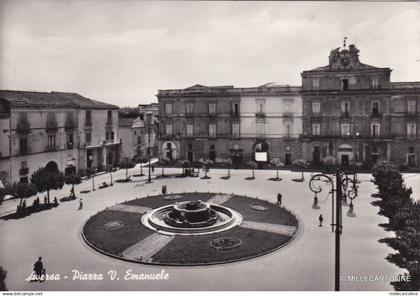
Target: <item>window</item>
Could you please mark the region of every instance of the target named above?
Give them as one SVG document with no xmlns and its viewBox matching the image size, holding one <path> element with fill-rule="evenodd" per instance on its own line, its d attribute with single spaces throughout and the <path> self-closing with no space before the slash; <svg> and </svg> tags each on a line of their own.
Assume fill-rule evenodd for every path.
<svg viewBox="0 0 420 296">
<path fill-rule="evenodd" d="M 172 135 L 172 124 L 166 124 L 166 131 L 165 129 L 166 135 Z"/>
<path fill-rule="evenodd" d="M 209 106 L 209 114 L 211 115 L 215 115 L 216 113 L 216 103 L 210 103 Z"/>
<path fill-rule="evenodd" d="M 373 123 L 371 126 L 371 136 L 376 138 L 380 136 L 380 124 L 378 123 Z"/>
<path fill-rule="evenodd" d="M 379 88 L 378 78 L 372 78 L 371 82 L 371 86 L 374 90 L 375 89 Z"/>
<path fill-rule="evenodd" d="M 378 161 L 379 157 L 379 150 L 377 146 L 373 146 L 372 148 L 371 157 L 372 163 L 376 163 Z"/>
<path fill-rule="evenodd" d="M 414 167 L 416 166 L 416 162 L 415 147 L 411 146 L 409 147 L 408 148 L 407 161 L 407 165 L 410 167 Z"/>
<path fill-rule="evenodd" d="M 257 99 L 256 102 L 256 113 L 260 114 L 264 114 L 265 112 L 265 100 Z"/>
<path fill-rule="evenodd" d="M 374 116 L 378 116 L 379 114 L 379 106 L 380 108 L 379 102 L 375 101 L 377 102 L 372 102 L 371 109 L 371 115 Z"/>
<path fill-rule="evenodd" d="M 20 138 L 19 141 L 19 154 L 22 155 L 28 154 L 28 140 L 25 136 L 25 138 Z"/>
<path fill-rule="evenodd" d="M 87 145 L 91 144 L 91 132 L 86 132 L 85 135 L 85 140 L 86 144 L 89 144 Z"/>
<path fill-rule="evenodd" d="M 109 130 L 107 131 L 106 132 L 106 141 L 113 141 L 114 139 L 114 132 L 110 130 Z"/>
<path fill-rule="evenodd" d="M 320 107 L 321 103 L 319 102 L 312 102 L 312 113 L 315 115 L 319 115 L 320 111 Z"/>
<path fill-rule="evenodd" d="M 216 137 L 216 124 L 214 123 L 210 123 L 209 126 L 209 137 Z"/>
<path fill-rule="evenodd" d="M 416 112 L 416 101 L 414 100 L 408 100 L 407 103 L 407 113 L 410 114 L 415 114 Z"/>
<path fill-rule="evenodd" d="M 239 123 L 233 123 L 232 126 L 232 136 L 236 138 L 239 137 L 240 137 L 240 127 Z"/>
<path fill-rule="evenodd" d="M 350 124 L 346 123 L 342 123 L 341 126 L 341 136 L 350 136 Z"/>
<path fill-rule="evenodd" d="M 416 123 L 408 123 L 407 126 L 407 136 L 410 137 L 415 137 L 416 135 Z"/>
<path fill-rule="evenodd" d="M 48 144 L 47 149 L 50 150 L 55 150 L 56 148 L 56 139 L 55 135 L 48 135 Z"/>
<path fill-rule="evenodd" d="M 286 115 L 291 115 L 292 113 L 293 100 L 289 99 L 284 99 L 283 102 L 283 106 L 285 114 Z"/>
<path fill-rule="evenodd" d="M 313 90 L 319 90 L 319 81 L 320 83 L 319 79 L 314 79 L 312 80 L 313 86 Z"/>
<path fill-rule="evenodd" d="M 173 110 L 172 103 L 166 103 L 165 106 L 165 113 L 168 114 L 172 114 Z"/>
<path fill-rule="evenodd" d="M 285 126 L 285 136 L 286 138 L 290 138 L 291 136 L 291 124 L 289 123 L 288 122 Z"/>
<path fill-rule="evenodd" d="M 263 122 L 256 122 L 256 133 L 257 137 L 264 137 L 265 135 L 265 123 Z"/>
<path fill-rule="evenodd" d="M 232 113 L 233 111 L 233 116 L 239 116 L 239 105 L 238 103 L 234 103 L 233 106 Z"/>
<path fill-rule="evenodd" d="M 107 120 L 108 122 L 112 122 L 112 110 L 108 110 L 107 113 Z"/>
<path fill-rule="evenodd" d="M 194 134 L 193 130 L 194 130 L 193 124 L 187 124 L 186 127 L 186 133 L 187 137 L 193 137 L 193 132 Z"/>
<path fill-rule="evenodd" d="M 349 86 L 348 79 L 342 79 L 342 90 L 348 90 Z"/>
<path fill-rule="evenodd" d="M 194 104 L 192 103 L 187 103 L 186 106 L 186 113 L 190 115 L 193 114 L 193 110 Z"/>
<path fill-rule="evenodd" d="M 320 125 L 319 123 L 315 123 L 313 124 L 312 125 L 312 135 L 315 136 L 320 136 L 321 132 L 320 131 Z"/>
<path fill-rule="evenodd" d="M 74 135 L 72 133 L 68 133 L 70 134 L 67 134 L 67 148 L 69 149 L 73 149 L 74 141 Z"/>
<path fill-rule="evenodd" d="M 349 117 L 350 111 L 350 102 L 342 102 L 341 104 L 341 108 L 342 114 L 344 117 Z"/>
<path fill-rule="evenodd" d="M 86 110 L 85 113 L 85 125 L 88 126 L 92 125 L 92 119 L 91 110 Z"/>
</svg>

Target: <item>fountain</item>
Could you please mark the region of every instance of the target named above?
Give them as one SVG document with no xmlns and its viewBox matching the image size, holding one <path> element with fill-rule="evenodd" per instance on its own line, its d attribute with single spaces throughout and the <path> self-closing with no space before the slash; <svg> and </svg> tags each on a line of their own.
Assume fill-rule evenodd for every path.
<svg viewBox="0 0 420 296">
<path fill-rule="evenodd" d="M 229 229 L 241 223 L 242 219 L 241 215 L 234 210 L 227 207 L 216 204 L 207 203 L 200 200 L 195 201 L 190 201 L 178 202 L 155 209 L 142 216 L 142 224 L 152 230 L 165 234 L 171 235 L 175 234 L 182 235 L 196 235 L 213 233 Z"/>
<path fill-rule="evenodd" d="M 188 201 L 179 203 L 175 203 L 172 210 L 167 213 L 164 220 L 169 225 L 176 227 L 194 228 L 210 226 L 216 223 L 218 218 L 217 212 L 211 208 L 209 204 L 200 200 L 196 201 Z"/>
</svg>

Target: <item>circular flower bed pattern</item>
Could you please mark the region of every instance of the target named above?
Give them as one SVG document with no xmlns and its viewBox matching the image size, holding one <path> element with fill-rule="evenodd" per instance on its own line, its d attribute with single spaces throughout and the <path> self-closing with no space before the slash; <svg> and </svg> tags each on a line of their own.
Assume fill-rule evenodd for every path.
<svg viewBox="0 0 420 296">
<path fill-rule="evenodd" d="M 263 200 L 231 194 L 213 193 L 176 193 L 176 200 L 166 199 L 161 195 L 152 196 L 136 199 L 112 206 L 98 213 L 90 218 L 83 227 L 82 235 L 87 244 L 102 253 L 119 259 L 142 263 L 162 265 L 200 265 L 224 263 L 248 259 L 263 255 L 279 249 L 289 243 L 296 235 L 299 227 L 297 218 L 284 208 Z M 206 204 L 220 216 L 218 222 L 210 226 L 205 226 L 201 229 L 184 227 L 182 234 L 158 227 L 161 223 L 165 223 L 165 210 L 154 215 L 155 220 L 154 227 L 145 224 L 146 217 L 160 208 L 164 208 L 173 204 L 199 200 Z M 235 213 L 236 224 L 225 224 L 230 218 L 231 213 Z M 214 231 L 210 229 L 204 230 L 205 227 L 215 227 Z"/>
</svg>

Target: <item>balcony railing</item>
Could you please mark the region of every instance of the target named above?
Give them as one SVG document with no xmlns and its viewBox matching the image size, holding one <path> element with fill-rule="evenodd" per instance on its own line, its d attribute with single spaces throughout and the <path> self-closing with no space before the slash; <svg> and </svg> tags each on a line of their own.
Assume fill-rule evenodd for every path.
<svg viewBox="0 0 420 296">
<path fill-rule="evenodd" d="M 30 151 L 29 147 L 20 147 L 18 151 L 19 155 L 27 155 L 31 152 Z"/>
<path fill-rule="evenodd" d="M 47 121 L 46 128 L 46 130 L 52 131 L 57 130 L 58 126 L 56 121 Z"/>
<path fill-rule="evenodd" d="M 74 148 L 74 144 L 72 142 L 68 142 L 67 145 L 67 149 L 73 149 Z"/>
<path fill-rule="evenodd" d="M 287 111 L 285 112 L 284 112 L 283 116 L 287 118 L 289 118 L 293 117 L 293 112 Z"/>
<path fill-rule="evenodd" d="M 341 115 L 341 117 L 345 118 L 349 118 L 350 116 L 349 112 L 342 112 Z"/>
<path fill-rule="evenodd" d="M 379 112 L 372 112 L 371 115 L 371 117 L 376 118 L 382 117 L 382 114 Z"/>
<path fill-rule="evenodd" d="M 48 145 L 46 146 L 45 147 L 45 151 L 51 152 L 52 151 L 57 151 L 59 150 L 59 146 L 58 145 L 50 146 L 52 145 Z"/>
<path fill-rule="evenodd" d="M 263 112 L 259 112 L 255 113 L 255 116 L 258 118 L 265 118 L 266 116 L 267 115 Z"/>
<path fill-rule="evenodd" d="M 92 126 L 92 120 L 90 118 L 86 118 L 85 121 L 85 126 Z"/>
<path fill-rule="evenodd" d="M 112 126 L 113 125 L 113 121 L 112 118 L 108 118 L 106 122 L 107 127 L 108 126 Z"/>
<path fill-rule="evenodd" d="M 17 131 L 22 133 L 29 132 L 30 128 L 30 125 L 28 121 L 19 121 L 17 124 Z"/>
</svg>

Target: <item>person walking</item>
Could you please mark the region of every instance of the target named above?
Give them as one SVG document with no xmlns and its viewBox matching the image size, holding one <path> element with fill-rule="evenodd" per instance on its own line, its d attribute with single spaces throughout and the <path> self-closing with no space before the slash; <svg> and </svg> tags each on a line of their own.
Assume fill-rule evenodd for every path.
<svg viewBox="0 0 420 296">
<path fill-rule="evenodd" d="M 152 165 L 151 168 L 152 173 L 154 173 L 154 165 Z"/>
<path fill-rule="evenodd" d="M 282 205 L 282 194 L 278 193 L 277 196 L 277 203 L 278 205 Z"/>
<path fill-rule="evenodd" d="M 38 261 L 35 262 L 33 271 L 34 271 L 38 280 L 41 281 L 41 278 L 44 273 L 44 269 L 42 259 L 42 257 L 40 257 L 39 256 Z"/>
<path fill-rule="evenodd" d="M 320 214 L 319 219 L 319 227 L 322 227 L 323 218 L 322 214 Z"/>
<path fill-rule="evenodd" d="M 79 209 L 78 207 L 79 210 L 83 209 L 83 202 L 81 198 L 79 201 Z"/>
</svg>

